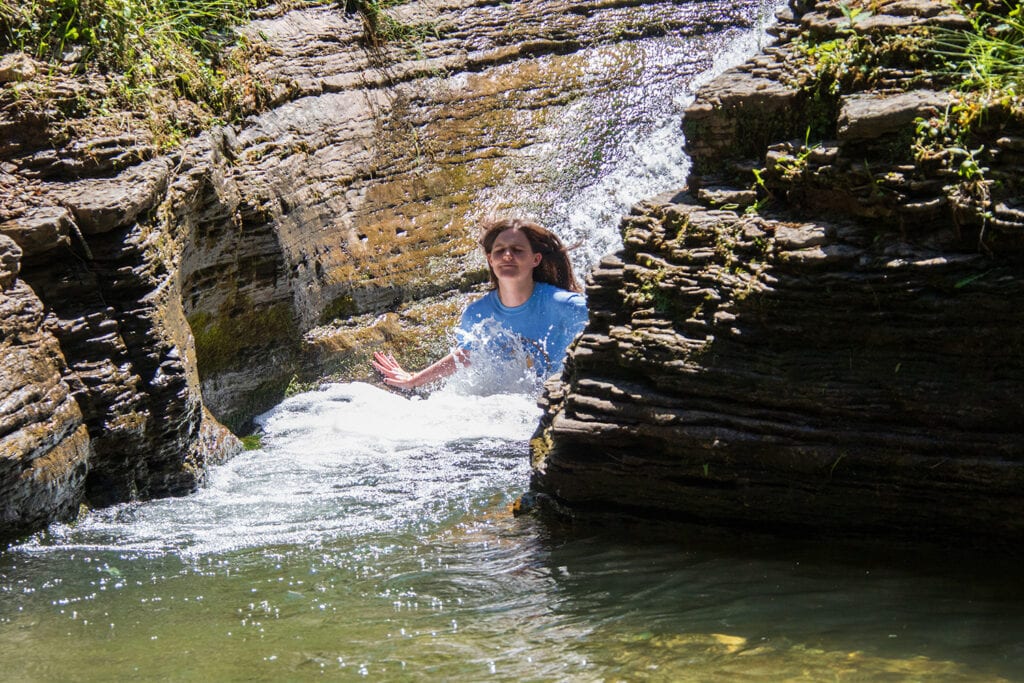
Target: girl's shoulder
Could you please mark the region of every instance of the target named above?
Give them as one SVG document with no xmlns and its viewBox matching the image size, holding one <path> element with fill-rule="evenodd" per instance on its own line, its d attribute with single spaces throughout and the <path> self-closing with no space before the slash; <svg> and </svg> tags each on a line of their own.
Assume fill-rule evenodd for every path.
<svg viewBox="0 0 1024 683">
<path fill-rule="evenodd" d="M 556 303 L 577 306 L 586 306 L 586 299 L 582 294 L 563 289 L 548 283 L 539 282 L 534 286 L 541 288 L 540 294 L 546 299 Z"/>
</svg>

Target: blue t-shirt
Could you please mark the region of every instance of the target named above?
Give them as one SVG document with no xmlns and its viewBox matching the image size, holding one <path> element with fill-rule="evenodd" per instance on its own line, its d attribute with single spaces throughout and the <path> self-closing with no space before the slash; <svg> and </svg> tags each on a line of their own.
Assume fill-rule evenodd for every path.
<svg viewBox="0 0 1024 683">
<path fill-rule="evenodd" d="M 483 350 L 501 354 L 511 354 L 511 349 L 502 349 L 501 344 L 507 344 L 510 335 L 528 355 L 528 361 L 539 376 L 547 376 L 561 370 L 568 345 L 585 326 L 588 316 L 585 298 L 580 294 L 568 291 L 543 282 L 535 282 L 532 296 L 520 306 L 508 307 L 501 303 L 497 290 L 493 290 L 467 307 L 463 314 L 457 331 L 459 348 L 466 349 L 471 352 Z M 495 321 L 506 333 L 506 339 L 495 342 L 495 335 L 486 328 L 489 320 Z"/>
</svg>

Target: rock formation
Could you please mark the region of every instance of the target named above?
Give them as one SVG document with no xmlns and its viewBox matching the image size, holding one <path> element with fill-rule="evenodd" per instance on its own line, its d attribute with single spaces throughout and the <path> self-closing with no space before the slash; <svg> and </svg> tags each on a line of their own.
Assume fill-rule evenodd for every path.
<svg viewBox="0 0 1024 683">
<path fill-rule="evenodd" d="M 596 70 L 588 61 L 603 47 L 668 35 L 695 38 L 750 23 L 758 2 L 702 3 L 686 8 L 669 1 L 495 3 L 488 0 L 408 2 L 389 10 L 392 36 L 370 36 L 361 17 L 337 5 L 268 8 L 241 31 L 257 56 L 252 82 L 265 84 L 246 119 L 170 145 L 130 111 L 108 114 L 90 104 L 111 100 L 112 83 L 95 74 L 77 75 L 76 64 L 42 65 L 19 53 L 0 61 L 0 250 L 2 262 L 0 340 L 4 349 L 0 539 L 76 514 L 80 506 L 188 493 L 201 483 L 206 466 L 240 447 L 232 434 L 283 397 L 288 385 L 364 365 L 362 348 L 388 340 L 413 364 L 441 352 L 444 335 L 471 289 L 486 279 L 470 226 L 480 215 L 509 208 L 545 187 L 519 171 L 535 148 L 553 144 L 541 134 L 543 123 L 585 96 L 628 83 L 630 64 Z M 585 144 L 578 158 L 557 158 L 550 173 L 601 162 Z M 189 119 L 185 104 L 164 103 L 167 119 Z"/>
<path fill-rule="evenodd" d="M 996 105 L 966 136 L 969 147 L 927 144 L 948 121 L 954 97 L 905 39 L 926 28 L 964 26 L 964 19 L 941 2 L 878 2 L 858 18 L 845 3 L 796 1 L 780 13 L 777 44 L 703 88 L 683 121 L 694 166 L 686 191 L 641 202 L 622 222 L 624 250 L 603 260 L 587 282 L 592 321 L 573 350 L 562 381 L 548 383 L 544 423 L 532 443 L 534 489 L 549 508 L 578 519 L 642 518 L 761 530 L 807 537 L 900 539 L 1019 552 L 1024 535 L 1024 375 L 1022 219 L 1019 203 L 1023 122 L 1010 106 Z M 845 54 L 841 69 L 830 71 L 826 60 L 855 42 L 866 52 Z"/>
</svg>

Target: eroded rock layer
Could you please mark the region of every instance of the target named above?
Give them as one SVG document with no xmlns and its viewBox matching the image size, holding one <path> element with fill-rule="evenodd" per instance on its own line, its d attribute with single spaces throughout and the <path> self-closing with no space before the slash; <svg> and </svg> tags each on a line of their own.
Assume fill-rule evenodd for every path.
<svg viewBox="0 0 1024 683">
<path fill-rule="evenodd" d="M 548 384 L 545 421 L 533 442 L 534 488 L 561 513 L 586 519 L 629 516 L 832 538 L 870 537 L 982 546 L 1018 553 L 1024 538 L 1024 391 L 1021 225 L 1014 220 L 1021 165 L 1013 150 L 1023 130 L 1019 119 L 1002 111 L 972 133 L 972 143 L 990 150 L 982 183 L 913 145 L 922 123 L 946 110 L 954 95 L 907 67 L 861 83 L 842 82 L 812 110 L 813 93 L 795 74 L 815 68 L 794 37 L 850 35 L 849 14 L 833 3 L 798 3 L 781 14 L 782 42 L 703 89 L 687 115 L 688 148 L 695 159 L 689 192 L 643 202 L 622 222 L 625 250 L 602 261 L 587 283 L 592 320 L 573 351 L 563 381 Z M 918 25 L 956 26 L 961 20 L 940 3 L 871 3 L 877 12 L 855 30 L 877 39 Z"/>
<path fill-rule="evenodd" d="M 1020 432 L 1023 316 L 1015 301 L 1024 289 L 1021 267 L 995 266 L 983 255 L 946 253 L 878 238 L 871 228 L 851 223 L 794 222 L 705 209 L 684 194 L 673 201 L 643 203 L 623 224 L 627 247 L 621 257 L 609 257 L 593 272 L 588 291 L 593 320 L 572 354 L 571 385 L 552 390 L 550 423 L 534 444 L 537 487 L 581 514 L 636 514 L 689 521 L 797 532 L 916 536 L 948 534 L 1010 544 L 1024 533 L 1020 492 L 1024 479 L 1024 435 Z"/>
</svg>

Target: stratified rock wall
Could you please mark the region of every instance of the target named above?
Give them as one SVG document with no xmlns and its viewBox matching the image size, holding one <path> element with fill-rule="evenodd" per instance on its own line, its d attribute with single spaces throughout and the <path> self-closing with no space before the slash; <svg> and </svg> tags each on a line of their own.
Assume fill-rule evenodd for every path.
<svg viewBox="0 0 1024 683">
<path fill-rule="evenodd" d="M 535 485 L 582 516 L 628 514 L 790 532 L 914 537 L 942 535 L 1008 543 L 1024 534 L 1020 491 L 1024 481 L 1024 436 L 1020 428 L 1024 312 L 1014 303 L 1024 291 L 1024 268 L 995 268 L 984 255 L 943 253 L 877 237 L 874 231 L 854 224 L 782 221 L 707 209 L 683 195 L 640 205 L 623 223 L 627 247 L 622 257 L 609 257 L 593 272 L 588 290 L 593 320 L 572 354 L 569 387 L 554 390 L 549 425 L 535 442 Z"/>
<path fill-rule="evenodd" d="M 894 69 L 862 92 L 838 91 L 815 112 L 800 107 L 812 98 L 793 74 L 809 65 L 790 42 L 783 42 L 700 91 L 685 123 L 694 165 L 689 191 L 640 203 L 622 223 L 625 248 L 596 267 L 587 285 L 592 320 L 571 355 L 563 381 L 548 385 L 544 423 L 533 441 L 534 488 L 556 509 L 579 518 L 639 517 L 836 539 L 870 537 L 981 546 L 1019 553 L 1024 534 L 1024 313 L 1019 303 L 1024 287 L 1020 224 L 1012 219 L 1020 160 L 1012 153 L 1021 124 L 1008 115 L 980 141 L 996 152 L 987 161 L 995 215 L 981 220 L 977 202 L 959 202 L 965 188 L 946 167 L 915 163 L 912 141 L 917 124 L 945 109 L 952 97 L 935 84 Z M 957 19 L 938 3 L 872 3 L 880 12 L 859 30 L 886 32 L 931 21 L 956 26 Z M 804 14 L 782 13 L 781 36 L 833 31 L 844 19 L 835 3 L 803 3 Z M 808 139 L 811 124 L 820 137 Z"/>
<path fill-rule="evenodd" d="M 3 496 L 12 509 L 4 533 L 20 531 L 77 512 L 80 502 L 99 505 L 131 499 L 183 494 L 192 490 L 203 480 L 205 463 L 221 459 L 239 446 L 202 406 L 189 333 L 178 288 L 176 262 L 181 242 L 160 227 L 157 208 L 164 200 L 171 171 L 168 159 L 154 159 L 130 167 L 109 179 L 41 180 L 38 196 L 57 200 L 59 204 L 36 206 L 0 224 L 0 231 L 11 244 L 18 243 L 16 280 L 9 294 L 34 303 L 31 321 L 5 315 L 5 337 L 22 341 L 30 328 L 44 343 L 34 345 L 35 365 L 25 356 L 19 364 L 8 365 L 4 375 L 14 398 L 27 391 L 24 383 L 44 381 L 38 371 L 26 374 L 30 367 L 47 367 L 57 377 L 46 379 L 65 394 L 54 415 L 36 414 L 38 422 L 57 421 L 40 450 L 39 463 L 48 463 L 48 475 L 30 475 L 16 448 L 7 457 L 25 481 L 47 481 L 52 499 Z M 28 425 L 11 436 L 11 443 L 24 445 Z"/>
<path fill-rule="evenodd" d="M 82 502 L 94 505 L 189 492 L 202 482 L 206 465 L 235 451 L 239 443 L 223 425 L 238 430 L 283 397 L 290 384 L 320 377 L 326 361 L 365 365 L 371 345 L 387 342 L 411 364 L 425 361 L 447 345 L 444 336 L 471 290 L 486 280 L 472 228 L 479 217 L 495 211 L 523 211 L 522 196 L 548 203 L 536 176 L 561 173 L 561 166 L 603 163 L 584 143 L 571 161 L 552 153 L 539 132 L 545 123 L 596 90 L 613 91 L 635 67 L 625 62 L 598 69 L 597 50 L 668 35 L 695 39 L 749 24 L 759 7 L 754 0 L 681 4 L 667 0 L 493 2 L 486 0 L 408 2 L 387 10 L 401 35 L 372 34 L 367 19 L 336 4 L 268 7 L 242 31 L 255 55 L 254 81 L 267 85 L 244 121 L 183 141 L 162 139 L 177 116 L 193 122 L 188 105 L 162 101 L 165 125 L 152 126 L 130 113 L 105 114 L 97 102 L 117 102 L 112 75 L 82 74 L 81 64 L 41 65 L 22 54 L 0 56 L 0 233 L 18 246 L 4 252 L 11 276 L 3 283 L 0 337 L 8 352 L 0 397 L 4 470 L 0 475 L 0 538 L 75 514 Z"/>
<path fill-rule="evenodd" d="M 0 501 L 0 527 L 17 531 L 30 530 L 54 516 L 68 516 L 76 513 L 82 496 L 91 453 L 91 445 L 81 412 L 62 376 L 63 360 L 57 340 L 43 327 L 44 307 L 30 287 L 17 278 L 22 250 L 8 237 L 0 235 L 0 316 L 4 322 L 0 338 L 0 391 L 4 397 L 0 407 L 0 489 L 4 494 Z"/>
</svg>

